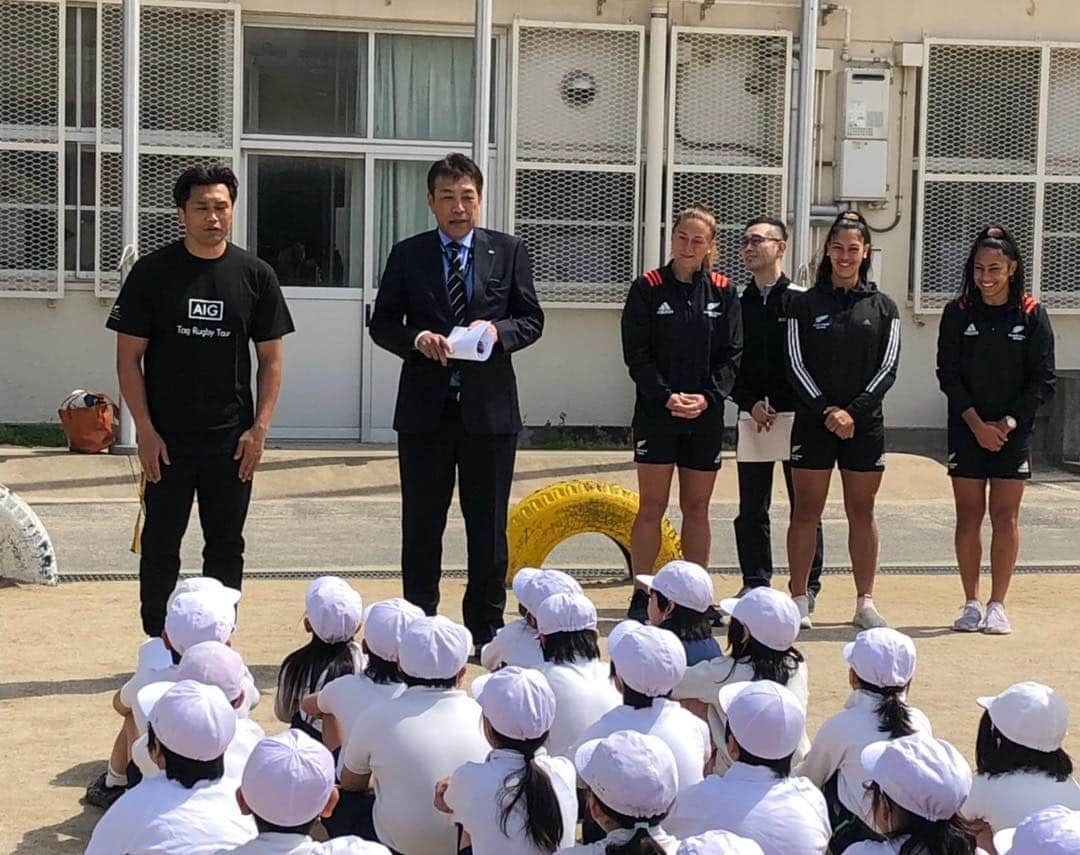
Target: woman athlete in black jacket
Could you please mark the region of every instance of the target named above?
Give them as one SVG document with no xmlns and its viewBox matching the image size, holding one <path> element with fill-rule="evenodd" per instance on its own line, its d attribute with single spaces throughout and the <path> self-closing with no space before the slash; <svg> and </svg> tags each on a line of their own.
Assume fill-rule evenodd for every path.
<svg viewBox="0 0 1080 855">
<path fill-rule="evenodd" d="M 803 617 L 803 626 L 809 626 L 807 583 L 816 541 L 816 530 L 823 511 L 834 464 L 840 467 L 849 529 L 849 545 L 857 596 L 853 624 L 863 629 L 886 625 L 874 605 L 872 595 L 878 555 L 878 531 L 873 508 L 885 464 L 882 399 L 895 380 L 900 348 L 900 318 L 894 301 L 867 281 L 871 248 L 871 234 L 863 219 L 841 214 L 830 228 L 814 287 L 792 299 L 788 323 L 788 368 L 793 387 L 799 396 L 792 435 L 791 458 L 795 505 L 788 531 L 790 589 Z"/>
<path fill-rule="evenodd" d="M 1019 547 L 1018 515 L 1025 482 L 1031 475 L 1031 439 L 1037 407 L 1051 398 L 1054 391 L 1054 338 L 1048 315 L 1038 301 L 1025 293 L 1023 262 L 1015 242 L 1006 230 L 996 225 L 980 232 L 969 254 L 959 295 L 945 307 L 940 323 L 937 356 L 937 376 L 948 401 L 948 470 L 951 477 L 957 514 L 955 539 L 958 564 L 966 602 L 953 628 L 958 631 L 1006 634 L 1012 631 L 1003 606 Z M 986 511 L 988 482 L 992 530 L 990 599 L 984 615 L 979 596 L 979 579 L 982 560 L 982 523 Z"/>
</svg>

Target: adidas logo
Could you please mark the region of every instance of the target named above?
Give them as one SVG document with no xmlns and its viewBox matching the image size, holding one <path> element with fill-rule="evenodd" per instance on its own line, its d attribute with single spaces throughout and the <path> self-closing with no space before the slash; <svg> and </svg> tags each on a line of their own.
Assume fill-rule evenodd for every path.
<svg viewBox="0 0 1080 855">
<path fill-rule="evenodd" d="M 883 468 L 885 465 L 885 456 L 883 453 L 878 459 L 875 464 L 875 467 L 879 467 Z"/>
<path fill-rule="evenodd" d="M 656 312 L 657 316 L 664 315 L 670 315 L 675 314 L 673 310 L 665 300 L 658 308 Z"/>
<path fill-rule="evenodd" d="M 1024 460 L 1020 465 L 1017 470 L 1017 474 L 1030 474 L 1030 464 L 1028 460 Z"/>
<path fill-rule="evenodd" d="M 722 451 L 718 451 L 718 452 L 712 463 L 717 464 L 721 463 L 722 455 Z"/>
<path fill-rule="evenodd" d="M 870 320 L 868 319 L 864 319 L 862 323 L 863 326 L 871 326 L 872 324 Z"/>
<path fill-rule="evenodd" d="M 964 332 L 963 335 L 968 336 L 976 336 L 980 334 L 978 330 L 972 322 Z"/>
</svg>

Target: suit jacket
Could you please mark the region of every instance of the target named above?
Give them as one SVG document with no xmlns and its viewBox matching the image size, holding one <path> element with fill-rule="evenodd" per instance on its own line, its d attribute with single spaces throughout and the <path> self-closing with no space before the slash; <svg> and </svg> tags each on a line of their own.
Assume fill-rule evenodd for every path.
<svg viewBox="0 0 1080 855">
<path fill-rule="evenodd" d="M 539 340 L 545 319 L 534 290 L 530 259 L 522 239 L 508 234 L 477 228 L 474 233 L 472 269 L 473 291 L 467 307 L 466 324 L 477 319 L 491 320 L 498 332 L 498 341 L 487 362 L 452 361 L 447 367 L 420 354 L 413 343 L 422 330 L 448 335 L 454 323 L 445 281 L 441 243 L 436 229 L 413 236 L 392 247 L 378 290 L 370 325 L 373 342 L 403 358 L 393 427 L 399 432 L 417 433 L 437 430 L 455 367 L 460 373 L 462 419 L 466 432 L 478 434 L 515 434 L 522 428 L 511 354 Z"/>
</svg>

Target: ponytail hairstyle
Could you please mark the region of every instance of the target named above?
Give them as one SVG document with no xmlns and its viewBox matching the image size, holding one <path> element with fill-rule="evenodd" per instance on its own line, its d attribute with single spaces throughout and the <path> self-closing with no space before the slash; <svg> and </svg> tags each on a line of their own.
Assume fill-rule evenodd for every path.
<svg viewBox="0 0 1080 855">
<path fill-rule="evenodd" d="M 352 638 L 328 644 L 312 632 L 310 641 L 304 646 L 290 653 L 283 662 L 278 672 L 278 689 L 279 699 L 275 699 L 275 710 L 287 711 L 289 717 L 298 711 L 301 700 L 318 689 L 321 677 L 325 676 L 321 683 L 327 683 L 339 677 L 354 674 L 356 669 L 352 648 Z"/>
<path fill-rule="evenodd" d="M 712 637 L 712 621 L 708 614 L 696 611 L 675 602 L 673 612 L 663 621 L 662 628 L 671 630 L 682 642 L 704 640 Z M 666 610 L 671 601 L 662 593 L 654 589 L 652 593 L 656 595 L 658 608 L 662 612 Z"/>
<path fill-rule="evenodd" d="M 522 801 L 524 808 L 524 828 L 526 836 L 533 846 L 545 853 L 553 853 L 560 848 L 564 827 L 560 805 L 550 776 L 535 760 L 536 753 L 548 740 L 547 732 L 534 739 L 515 740 L 498 733 L 485 718 L 486 729 L 494 747 L 517 752 L 523 756 L 525 764 L 523 771 L 514 770 L 506 778 L 497 796 L 499 807 L 499 826 L 502 833 L 509 838 L 508 826 L 515 808 Z"/>
<path fill-rule="evenodd" d="M 1010 740 L 994 726 L 988 711 L 984 711 L 980 722 L 976 744 L 976 773 L 990 777 L 1017 772 L 1024 772 L 1046 775 L 1059 782 L 1067 781 L 1073 773 L 1073 764 L 1067 752 L 1061 748 L 1051 752 L 1044 752 L 1024 746 Z"/>
<path fill-rule="evenodd" d="M 805 658 L 794 646 L 785 651 L 775 650 L 763 644 L 747 632 L 742 622 L 732 617 L 729 623 L 728 636 L 729 655 L 737 663 L 747 663 L 753 667 L 753 681 L 768 680 L 786 686 Z"/>
<path fill-rule="evenodd" d="M 857 688 L 880 697 L 875 711 L 879 719 L 878 731 L 888 734 L 890 740 L 914 734 L 915 730 L 911 721 L 910 710 L 902 697 L 908 687 L 882 687 L 871 684 L 854 675 L 858 684 Z"/>
<path fill-rule="evenodd" d="M 862 241 L 868 248 L 872 247 L 872 239 L 870 229 L 862 215 L 855 211 L 845 211 L 836 218 L 830 227 L 824 245 L 821 259 L 818 265 L 815 280 L 815 287 L 826 286 L 831 286 L 833 273 L 832 264 L 828 254 L 829 245 L 840 232 L 845 230 L 858 232 Z M 860 264 L 858 277 L 860 283 L 866 283 L 871 263 L 871 253 L 867 252 L 866 256 Z"/>
<path fill-rule="evenodd" d="M 1010 260 L 1016 262 L 1016 268 L 1009 282 L 1009 302 L 1019 302 L 1026 291 L 1024 266 L 1018 245 L 1011 233 L 999 224 L 986 227 L 979 232 L 970 250 L 964 267 L 963 278 L 958 298 L 962 304 L 970 305 L 981 300 L 981 293 L 975 282 L 974 268 L 976 255 L 979 249 L 998 249 Z"/>
<path fill-rule="evenodd" d="M 372 652 L 365 641 L 361 641 L 361 647 L 367 658 L 367 664 L 363 673 L 373 682 L 377 684 L 386 684 L 402 682 L 400 671 L 395 661 L 385 659 Z"/>
<path fill-rule="evenodd" d="M 667 817 L 669 811 L 650 817 L 635 817 L 620 813 L 607 806 L 590 790 L 590 796 L 603 813 L 619 827 L 623 829 L 636 829 L 631 839 L 621 844 L 610 844 L 604 849 L 605 855 L 665 855 L 665 850 L 649 833 L 649 828 L 657 826 Z"/>
<path fill-rule="evenodd" d="M 890 815 L 899 819 L 884 836 L 887 840 L 909 835 L 899 850 L 899 855 L 973 855 L 977 852 L 976 837 L 974 826 L 957 813 L 947 820 L 933 821 L 919 816 L 901 807 L 879 788 L 876 783 L 871 782 L 868 786 L 873 798 L 875 816 L 880 804 L 887 805 Z"/>
<path fill-rule="evenodd" d="M 710 248 L 702 262 L 700 269 L 706 271 L 711 270 L 716 264 L 718 254 L 716 240 L 718 228 L 716 218 L 711 208 L 702 203 L 693 203 L 681 210 L 675 218 L 672 228 L 673 233 L 685 219 L 691 219 L 699 221 L 708 229 L 710 236 Z"/>
</svg>

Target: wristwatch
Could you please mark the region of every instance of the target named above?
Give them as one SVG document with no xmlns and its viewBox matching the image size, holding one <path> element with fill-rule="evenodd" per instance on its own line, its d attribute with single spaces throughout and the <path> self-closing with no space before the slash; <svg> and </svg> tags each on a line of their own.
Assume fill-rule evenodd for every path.
<svg viewBox="0 0 1080 855">
<path fill-rule="evenodd" d="M 1017 422 L 1015 418 L 1011 415 L 1007 415 L 1004 420 L 1011 431 L 1017 428 Z"/>
</svg>

